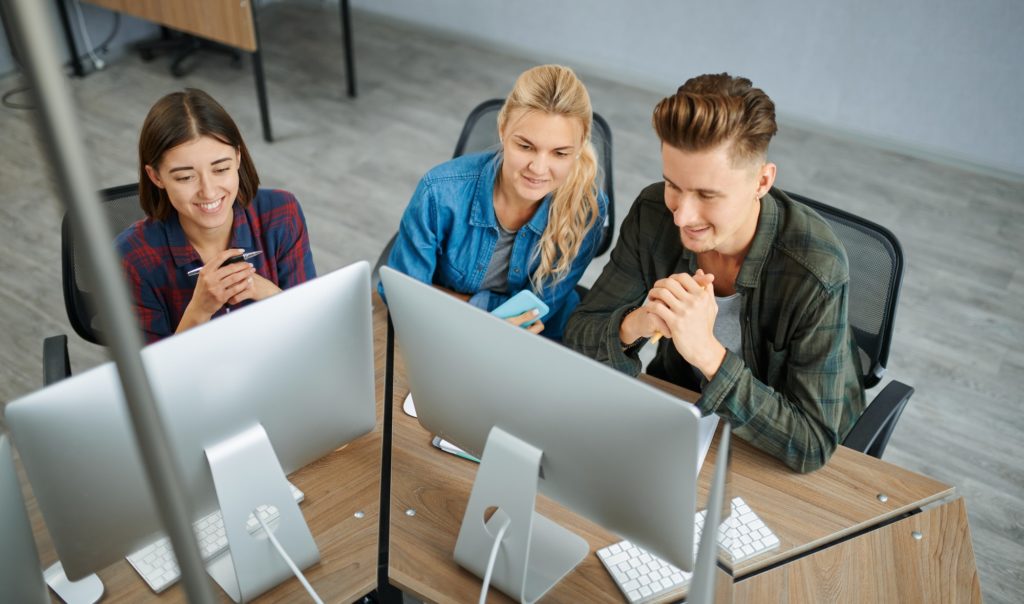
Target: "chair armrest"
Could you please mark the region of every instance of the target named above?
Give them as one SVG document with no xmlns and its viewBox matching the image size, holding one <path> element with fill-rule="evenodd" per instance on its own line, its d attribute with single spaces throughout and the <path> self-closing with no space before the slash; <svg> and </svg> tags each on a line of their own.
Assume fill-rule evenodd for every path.
<svg viewBox="0 0 1024 604">
<path fill-rule="evenodd" d="M 897 381 L 892 381 L 876 396 L 858 420 L 843 442 L 844 446 L 873 456 L 880 459 L 896 424 L 900 417 L 904 408 L 914 391 L 912 387 Z"/>
<path fill-rule="evenodd" d="M 71 376 L 71 370 L 67 346 L 67 335 L 62 335 L 48 337 L 44 340 L 43 361 L 43 377 L 44 387 Z"/>
</svg>

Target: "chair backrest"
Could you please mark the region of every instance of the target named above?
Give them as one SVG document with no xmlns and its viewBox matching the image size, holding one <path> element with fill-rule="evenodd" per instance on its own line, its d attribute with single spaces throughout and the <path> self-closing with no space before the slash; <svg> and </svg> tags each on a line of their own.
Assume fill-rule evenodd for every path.
<svg viewBox="0 0 1024 604">
<path fill-rule="evenodd" d="M 483 102 L 472 110 L 465 122 L 454 151 L 453 158 L 466 154 L 500 148 L 500 143 L 497 127 L 497 116 L 504 103 L 504 99 L 492 99 Z M 602 240 L 595 255 L 602 255 L 610 248 L 614 233 L 615 211 L 612 160 L 612 137 L 610 127 L 603 117 L 594 111 L 591 139 L 597 155 L 598 171 L 598 187 L 606 193 L 609 203 L 608 213 L 603 229 Z"/>
<path fill-rule="evenodd" d="M 97 288 L 93 285 L 93 281 L 85 267 L 69 216 L 65 214 L 62 221 L 62 277 L 65 306 L 70 323 L 77 334 L 88 341 L 97 344 L 104 344 L 99 328 L 93 293 Z M 145 216 L 139 204 L 138 184 L 130 184 L 101 190 L 99 194 L 102 202 L 102 208 L 108 220 L 112 233 L 118 234 L 134 222 Z"/>
<path fill-rule="evenodd" d="M 850 278 L 848 314 L 857 344 L 862 353 L 865 388 L 871 388 L 881 380 L 887 364 L 893 331 L 895 313 L 903 275 L 904 263 L 902 248 L 894 234 L 883 226 L 798 194 L 788 193 L 791 198 L 812 208 L 827 221 L 846 249 L 849 264 Z"/>
</svg>

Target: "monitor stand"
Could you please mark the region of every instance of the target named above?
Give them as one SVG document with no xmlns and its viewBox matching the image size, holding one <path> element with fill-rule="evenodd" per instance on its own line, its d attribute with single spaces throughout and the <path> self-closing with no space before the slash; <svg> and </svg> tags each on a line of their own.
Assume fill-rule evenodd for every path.
<svg viewBox="0 0 1024 604">
<path fill-rule="evenodd" d="M 209 574 L 236 603 L 249 601 L 292 576 L 292 572 L 261 528 L 251 535 L 245 526 L 251 512 L 260 505 L 272 505 L 279 511 L 279 518 L 269 524 L 274 534 L 300 570 L 319 562 L 319 551 L 291 491 L 277 457 L 262 425 L 257 425 L 205 449 L 207 455 L 228 540 L 227 554 L 213 560 L 207 567 Z"/>
<path fill-rule="evenodd" d="M 540 598 L 588 555 L 590 547 L 585 540 L 534 511 L 543 451 L 494 426 L 490 431 L 456 544 L 454 556 L 457 563 L 481 577 L 485 576 L 489 557 L 500 527 L 508 523 L 492 572 L 492 584 L 501 591 L 523 603 L 531 604 Z M 497 509 L 485 524 L 485 513 L 490 507 Z"/>
<path fill-rule="evenodd" d="M 100 601 L 104 593 L 104 585 L 96 574 L 90 574 L 77 581 L 70 581 L 64 572 L 62 564 L 59 560 L 46 569 L 43 575 L 46 583 L 58 596 L 65 604 L 94 604 Z M 44 597 L 43 602 L 50 602 L 49 596 L 44 589 L 42 593 Z"/>
</svg>

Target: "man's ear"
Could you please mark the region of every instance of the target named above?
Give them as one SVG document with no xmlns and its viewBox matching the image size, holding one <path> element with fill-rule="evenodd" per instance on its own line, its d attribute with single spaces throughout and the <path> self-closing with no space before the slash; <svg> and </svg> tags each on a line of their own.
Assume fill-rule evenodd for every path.
<svg viewBox="0 0 1024 604">
<path fill-rule="evenodd" d="M 165 188 L 164 184 L 163 184 L 157 171 L 150 165 L 146 165 L 145 168 L 146 173 L 149 178 L 154 185 L 161 189 Z"/>
<path fill-rule="evenodd" d="M 759 170 L 757 191 L 756 194 L 758 198 L 763 197 L 771 189 L 774 184 L 777 172 L 777 167 L 775 163 L 766 162 Z"/>
</svg>

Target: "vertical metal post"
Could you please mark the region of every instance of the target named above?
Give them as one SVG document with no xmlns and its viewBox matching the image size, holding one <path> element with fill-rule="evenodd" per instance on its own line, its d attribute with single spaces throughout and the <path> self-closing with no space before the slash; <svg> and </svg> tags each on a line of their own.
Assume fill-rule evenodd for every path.
<svg viewBox="0 0 1024 604">
<path fill-rule="evenodd" d="M 142 340 L 129 303 L 129 295 L 111 244 L 113 237 L 101 212 L 96 189 L 84 159 L 86 155 L 71 99 L 52 41 L 43 5 L 36 0 L 2 0 L 10 10 L 16 42 L 21 51 L 39 112 L 39 126 L 49 158 L 53 162 L 62 197 L 85 245 L 86 266 L 98 281 L 98 308 L 102 326 L 117 367 L 137 442 L 164 527 L 170 537 L 182 574 L 185 590 L 190 601 L 202 603 L 214 601 L 192 529 L 188 507 L 181 484 L 180 473 L 173 458 L 140 356 Z"/>
<path fill-rule="evenodd" d="M 251 54 L 257 94 L 263 131 L 264 140 L 269 143 L 273 142 L 273 136 L 271 126 L 269 111 L 269 106 L 264 76 L 262 59 L 261 44 L 255 2 L 250 2 L 252 21 L 253 19 L 254 34 L 256 42 L 256 50 Z"/>
<path fill-rule="evenodd" d="M 386 310 L 387 320 L 384 387 L 384 407 L 381 468 L 381 487 L 379 504 L 378 567 L 377 598 L 383 604 L 401 603 L 401 596 L 396 594 L 396 590 L 390 585 L 388 572 L 389 560 L 389 529 L 390 507 L 391 463 L 393 428 L 395 344 L 394 328 L 389 310 Z"/>
<path fill-rule="evenodd" d="M 731 431 L 731 423 L 723 417 L 724 426 L 717 452 L 715 469 L 709 492 L 706 514 L 693 575 L 686 601 L 691 604 L 718 604 L 731 603 L 733 590 L 732 561 L 728 560 L 728 570 L 719 561 L 719 526 L 731 513 L 731 500 L 729 496 L 728 485 Z"/>
<path fill-rule="evenodd" d="M 66 4 L 66 0 L 56 0 L 58 11 L 60 17 L 71 62 L 73 68 L 73 72 L 76 77 L 84 77 L 85 73 L 75 41 Z"/>
<path fill-rule="evenodd" d="M 352 37 L 349 4 L 349 0 L 340 0 L 340 6 L 341 26 L 346 68 L 347 91 L 349 97 L 353 98 L 357 97 Z"/>
</svg>

